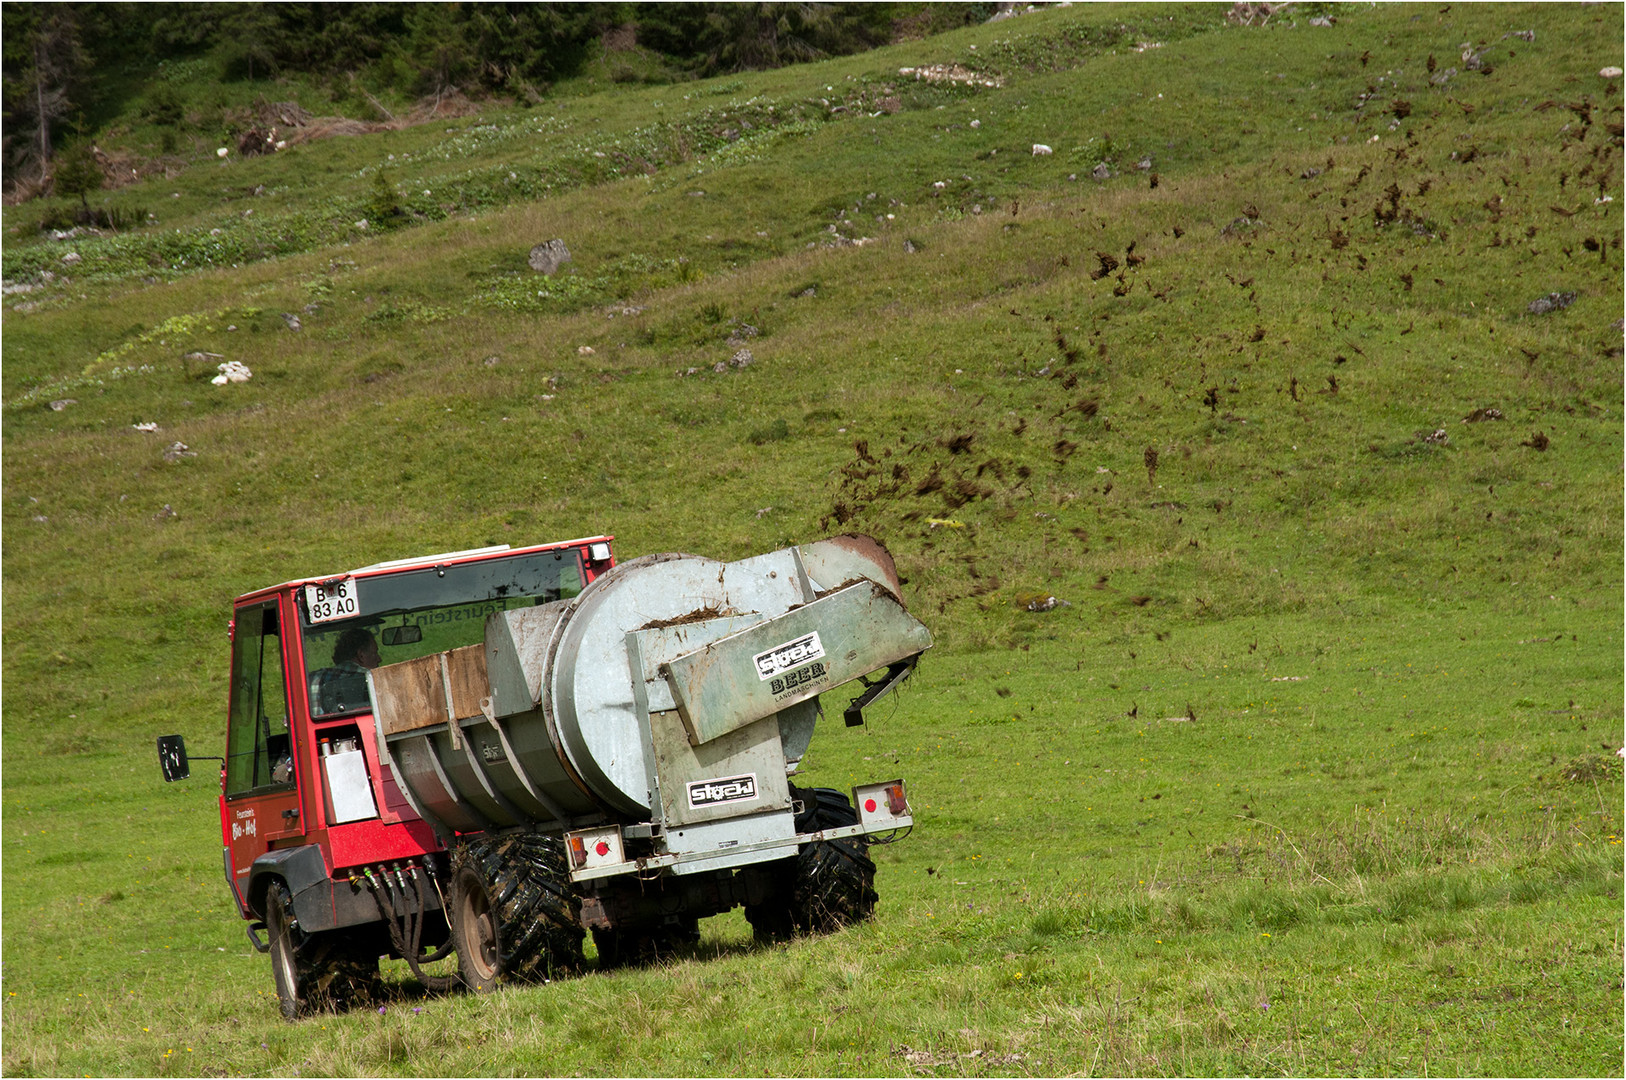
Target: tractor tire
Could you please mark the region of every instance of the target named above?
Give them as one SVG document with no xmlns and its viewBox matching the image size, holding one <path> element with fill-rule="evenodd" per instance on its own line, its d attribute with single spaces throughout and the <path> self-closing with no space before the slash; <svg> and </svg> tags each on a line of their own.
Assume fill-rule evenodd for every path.
<svg viewBox="0 0 1626 1080">
<path fill-rule="evenodd" d="M 353 941 L 342 931 L 307 933 L 297 924 L 289 891 L 282 882 L 274 882 L 266 895 L 266 918 L 274 980 L 282 1017 L 291 1021 L 321 1010 L 341 1011 L 366 1003 L 379 995 L 378 954 L 371 954 L 364 941 Z"/>
<path fill-rule="evenodd" d="M 647 965 L 670 959 L 697 946 L 700 940 L 699 920 L 695 917 L 651 929 L 639 928 L 593 929 L 593 940 L 598 953 L 600 970 L 610 970 L 618 967 Z"/>
<path fill-rule="evenodd" d="M 797 934 L 825 933 L 871 918 L 878 897 L 874 887 L 876 867 L 867 854 L 868 840 L 862 835 L 804 844 L 793 859 L 784 860 L 784 875 L 789 883 L 763 904 L 746 906 L 745 913 L 758 942 L 782 941 Z M 860 819 L 845 795 L 832 789 L 796 789 L 793 795 L 803 803 L 804 810 L 796 819 L 797 832 L 809 832 L 857 824 Z"/>
<path fill-rule="evenodd" d="M 800 932 L 824 933 L 871 918 L 878 898 L 874 885 L 876 866 L 867 853 L 869 841 L 862 835 L 804 845 L 799 851 L 792 892 L 792 915 Z M 846 796 L 834 789 L 810 789 L 816 801 L 813 828 L 819 830 L 859 824 L 859 817 Z"/>
<path fill-rule="evenodd" d="M 457 950 L 459 977 L 470 990 L 486 993 L 505 981 L 544 981 L 581 969 L 583 962 L 582 942 L 585 934 L 579 923 L 580 902 L 570 884 L 562 841 L 529 833 L 502 837 L 481 837 L 457 846 L 452 862 L 451 932 Z"/>
</svg>

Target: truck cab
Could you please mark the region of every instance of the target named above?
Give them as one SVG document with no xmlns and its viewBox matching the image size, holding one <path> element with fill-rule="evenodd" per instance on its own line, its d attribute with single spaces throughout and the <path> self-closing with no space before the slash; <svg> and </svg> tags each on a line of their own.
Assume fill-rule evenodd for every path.
<svg viewBox="0 0 1626 1080">
<path fill-rule="evenodd" d="M 490 614 L 571 598 L 614 564 L 610 536 L 599 536 L 517 549 L 502 546 L 371 565 L 333 576 L 295 580 L 245 595 L 234 604 L 227 744 L 219 803 L 227 880 L 241 912 L 248 920 L 265 920 L 267 888 L 276 879 L 289 888 L 298 922 L 308 932 L 378 921 L 379 910 L 367 892 L 334 887 L 356 873 L 391 864 L 421 863 L 444 848 L 432 829 L 415 811 L 378 754 L 366 676 L 371 668 L 478 643 Z"/>
</svg>

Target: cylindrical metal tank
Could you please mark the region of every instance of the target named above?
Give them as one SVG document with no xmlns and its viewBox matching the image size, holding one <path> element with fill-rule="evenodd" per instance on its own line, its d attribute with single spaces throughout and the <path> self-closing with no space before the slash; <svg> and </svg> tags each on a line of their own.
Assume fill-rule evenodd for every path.
<svg viewBox="0 0 1626 1080">
<path fill-rule="evenodd" d="M 573 599 L 494 614 L 487 622 L 485 644 L 375 669 L 372 676 L 377 734 L 396 778 L 419 814 L 445 832 L 470 832 L 521 825 L 563 829 L 593 820 L 648 821 L 658 812 L 659 756 L 691 751 L 703 760 L 751 744 L 755 758 L 783 770 L 799 761 L 811 738 L 819 707 L 815 693 L 785 693 L 710 727 L 698 726 L 675 697 L 666 664 L 737 640 L 746 648 L 752 630 L 790 615 L 844 589 L 855 603 L 880 604 L 890 622 L 863 624 L 866 637 L 898 638 L 843 651 L 846 667 L 831 659 L 824 690 L 929 647 L 929 633 L 901 610 L 896 573 L 884 548 L 866 537 L 844 537 L 729 563 L 692 555 L 670 554 L 642 557 L 612 568 Z"/>
</svg>

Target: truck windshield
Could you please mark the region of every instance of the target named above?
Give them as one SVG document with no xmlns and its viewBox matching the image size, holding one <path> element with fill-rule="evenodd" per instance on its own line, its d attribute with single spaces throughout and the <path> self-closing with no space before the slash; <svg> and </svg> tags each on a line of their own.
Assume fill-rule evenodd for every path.
<svg viewBox="0 0 1626 1080">
<path fill-rule="evenodd" d="M 348 581 L 348 596 L 358 614 L 349 618 L 312 620 L 312 612 L 324 613 L 319 587 L 307 586 L 300 596 L 304 664 L 312 717 L 318 719 L 369 709 L 366 674 L 371 668 L 482 642 L 486 618 L 493 613 L 570 598 L 582 591 L 580 553 L 569 549 L 478 563 L 421 569 Z"/>
</svg>

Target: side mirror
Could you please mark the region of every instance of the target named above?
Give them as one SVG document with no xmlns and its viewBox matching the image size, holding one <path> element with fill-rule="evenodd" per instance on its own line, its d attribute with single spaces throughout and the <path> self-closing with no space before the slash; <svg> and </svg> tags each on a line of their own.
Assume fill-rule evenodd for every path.
<svg viewBox="0 0 1626 1080">
<path fill-rule="evenodd" d="M 422 632 L 421 627 L 414 625 L 403 625 L 394 627 L 386 627 L 381 631 L 382 644 L 389 646 L 393 646 L 417 643 L 422 640 Z"/>
<path fill-rule="evenodd" d="M 157 741 L 158 753 L 164 780 L 170 782 L 189 778 L 189 759 L 185 748 L 184 739 L 181 735 L 160 736 Z"/>
</svg>

